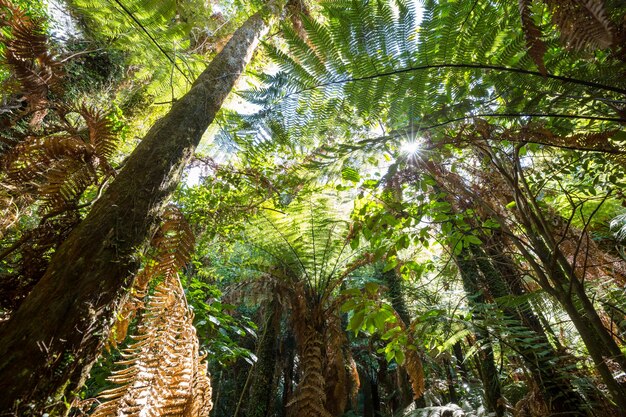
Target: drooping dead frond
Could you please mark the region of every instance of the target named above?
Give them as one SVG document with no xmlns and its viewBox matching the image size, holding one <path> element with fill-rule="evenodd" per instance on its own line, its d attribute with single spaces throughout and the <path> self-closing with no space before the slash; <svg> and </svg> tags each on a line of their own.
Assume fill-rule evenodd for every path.
<svg viewBox="0 0 626 417">
<path fill-rule="evenodd" d="M 347 366 L 349 387 L 349 397 L 350 403 L 353 409 L 356 409 L 358 404 L 358 393 L 361 385 L 356 362 L 353 357 L 350 351 L 348 350 Z"/>
<path fill-rule="evenodd" d="M 531 0 L 518 0 L 519 8 L 523 30 L 527 45 L 529 50 L 529 54 L 537 66 L 540 72 L 545 75 L 547 72 L 543 58 L 547 48 L 541 38 L 541 31 L 534 21 L 531 9 Z"/>
<path fill-rule="evenodd" d="M 42 200 L 42 214 L 59 213 L 73 208 L 89 186 L 98 182 L 99 178 L 114 175 L 114 171 L 109 162 L 109 158 L 113 155 L 116 145 L 116 137 L 113 133 L 111 122 L 103 114 L 84 107 L 77 112 L 83 116 L 86 126 L 83 131 L 68 126 L 66 132 L 50 136 L 29 136 L 2 158 L 3 167 L 7 175 L 4 182 L 15 188 L 14 194 L 30 194 Z"/>
<path fill-rule="evenodd" d="M 11 70 L 11 76 L 3 86 L 6 94 L 21 94 L 26 104 L 25 109 L 21 104 L 18 108 L 22 111 L 15 115 L 18 117 L 29 114 L 33 114 L 30 122 L 32 126 L 38 125 L 46 114 L 47 96 L 50 90 L 59 84 L 62 75 L 61 64 L 51 53 L 48 46 L 48 41 L 44 31 L 42 22 L 27 15 L 9 0 L 0 0 L 0 27 L 8 27 L 9 31 L 3 35 L 0 34 L 0 42 L 5 45 L 1 59 Z"/>
<path fill-rule="evenodd" d="M 555 216 L 553 220 L 555 224 L 555 233 L 558 243 L 559 249 L 567 259 L 572 266 L 577 277 L 582 281 L 591 279 L 596 281 L 606 278 L 618 285 L 622 285 L 626 284 L 626 261 L 615 256 L 603 250 L 586 230 L 580 230 L 568 224 L 563 220 Z"/>
<path fill-rule="evenodd" d="M 179 279 L 171 277 L 158 284 L 146 307 L 146 311 L 138 328 L 138 334 L 133 337 L 134 341 L 123 353 L 123 359 L 117 363 L 123 368 L 115 372 L 108 380 L 119 386 L 99 394 L 99 398 L 106 401 L 98 406 L 92 415 L 93 417 L 126 416 L 177 416 L 186 417 L 207 416 L 212 406 L 210 382 L 205 363 L 199 353 L 198 340 L 192 322 L 192 315 L 187 306 L 181 284 Z"/>
<path fill-rule="evenodd" d="M 102 163 L 109 161 L 114 155 L 117 148 L 117 138 L 113 130 L 112 123 L 105 113 L 84 105 L 82 105 L 78 111 L 86 123 L 88 136 L 88 141 L 95 149 L 95 153 L 102 161 Z"/>
<path fill-rule="evenodd" d="M 405 360 L 404 367 L 409 377 L 415 400 L 419 399 L 423 394 L 425 390 L 425 381 L 422 362 L 418 353 L 415 349 L 407 348 L 405 350 Z"/>
<path fill-rule="evenodd" d="M 6 158 L 6 182 L 20 188 L 20 193 L 31 193 L 39 197 L 44 203 L 42 207 L 43 213 L 60 212 L 69 208 L 76 203 L 86 188 L 97 180 L 97 175 L 95 171 L 97 160 L 94 147 L 86 143 L 80 137 L 63 135 L 50 137 L 30 137 L 15 147 Z"/>
<path fill-rule="evenodd" d="M 563 42 L 569 47 L 576 50 L 581 50 L 586 48 L 595 49 L 602 49 L 612 47 L 615 41 L 614 36 L 616 32 L 615 26 L 608 16 L 603 0 L 545 0 L 545 2 L 550 8 L 552 12 L 552 18 L 554 22 L 559 28 Z"/>
<path fill-rule="evenodd" d="M 109 342 L 112 346 L 122 342 L 126 337 L 129 324 L 139 309 L 143 308 L 143 299 L 146 295 L 150 282 L 157 278 L 168 280 L 177 279 L 177 273 L 190 261 L 195 242 L 194 236 L 181 211 L 174 206 L 168 206 L 162 216 L 163 222 L 151 242 L 154 253 L 145 267 L 136 276 L 131 294 L 118 315 L 118 319 L 113 328 Z"/>
</svg>

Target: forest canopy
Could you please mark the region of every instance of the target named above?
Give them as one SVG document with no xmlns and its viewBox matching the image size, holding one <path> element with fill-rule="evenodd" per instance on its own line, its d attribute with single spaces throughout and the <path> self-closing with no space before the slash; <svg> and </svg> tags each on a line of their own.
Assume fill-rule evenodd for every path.
<svg viewBox="0 0 626 417">
<path fill-rule="evenodd" d="M 389 417 L 394 416 L 624 416 L 626 405 L 626 6 L 621 0 L 0 0 L 0 393 L 0 415 L 39 416 Z"/>
</svg>

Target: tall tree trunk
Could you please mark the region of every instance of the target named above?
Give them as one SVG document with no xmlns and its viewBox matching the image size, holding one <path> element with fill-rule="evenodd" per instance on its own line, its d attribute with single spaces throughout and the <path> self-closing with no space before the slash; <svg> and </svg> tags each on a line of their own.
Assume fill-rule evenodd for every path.
<svg viewBox="0 0 626 417">
<path fill-rule="evenodd" d="M 127 294 L 132 278 L 139 266 L 139 252 L 157 224 L 159 213 L 179 182 L 182 171 L 204 133 L 247 64 L 267 26 L 264 13 L 256 13 L 236 31 L 228 43 L 196 81 L 188 93 L 175 103 L 170 112 L 155 124 L 129 158 L 124 168 L 87 216 L 55 253 L 45 274 L 13 316 L 0 329 L 0 414 L 37 415 L 65 408 L 62 402 L 69 402 L 83 383 L 109 332 L 119 306 Z"/>
<path fill-rule="evenodd" d="M 523 311 L 529 314 L 530 306 L 525 303 L 517 310 L 504 305 L 499 306 L 507 319 L 507 323 L 513 323 L 510 334 L 515 338 L 516 327 L 525 329 L 519 339 L 515 341 L 515 348 L 522 357 L 535 383 L 541 392 L 545 404 L 552 413 L 565 416 L 587 416 L 584 400 L 574 390 L 566 376 L 559 373 L 556 368 L 561 361 L 543 331 L 537 332 L 525 323 Z M 475 245 L 472 249 L 475 259 L 484 279 L 485 285 L 489 292 L 496 300 L 511 294 L 502 276 L 495 266 L 506 261 L 505 255 L 501 254 L 493 265 L 484 252 Z M 505 265 L 510 266 L 507 261 Z"/>
<path fill-rule="evenodd" d="M 382 274 L 382 278 L 388 288 L 387 292 L 391 302 L 392 306 L 403 322 L 407 329 L 411 323 L 410 315 L 404 299 L 401 278 L 394 268 Z M 408 375 L 404 367 L 398 367 L 396 370 L 398 378 L 398 390 L 400 394 L 400 407 L 404 408 L 411 404 L 413 398 L 410 380 Z"/>
<path fill-rule="evenodd" d="M 278 354 L 276 347 L 276 339 L 279 331 L 280 321 L 280 305 L 274 298 L 267 306 L 264 332 L 261 340 L 251 384 L 249 396 L 246 401 L 247 405 L 246 417 L 263 417 L 267 416 L 274 396 L 274 375 L 276 367 L 276 362 Z"/>
<path fill-rule="evenodd" d="M 496 417 L 503 417 L 505 409 L 505 401 L 502 396 L 500 383 L 490 339 L 488 331 L 479 329 L 475 332 L 477 340 L 484 345 L 480 352 L 480 372 L 485 394 L 485 400 L 488 411 L 495 412 Z M 478 266 L 474 259 L 465 258 L 464 255 L 470 255 L 467 250 L 455 258 L 461 276 L 470 307 L 474 312 L 474 316 L 480 318 L 480 305 L 486 303 L 483 292 L 479 285 L 479 271 Z"/>
<path fill-rule="evenodd" d="M 282 403 L 282 407 L 279 415 L 282 417 L 286 417 L 287 414 L 288 404 L 292 397 L 293 393 L 294 378 L 295 356 L 295 340 L 293 335 L 289 330 L 283 341 L 282 347 L 284 360 L 283 371 L 283 382 Z"/>
</svg>

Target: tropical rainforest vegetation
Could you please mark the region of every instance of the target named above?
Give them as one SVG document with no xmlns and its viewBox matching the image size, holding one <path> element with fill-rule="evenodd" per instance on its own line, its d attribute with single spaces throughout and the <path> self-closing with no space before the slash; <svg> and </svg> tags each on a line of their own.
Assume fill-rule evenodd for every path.
<svg viewBox="0 0 626 417">
<path fill-rule="evenodd" d="M 626 2 L 615 0 L 0 0 L 0 416 L 361 416 L 625 416 L 626 407 Z"/>
</svg>

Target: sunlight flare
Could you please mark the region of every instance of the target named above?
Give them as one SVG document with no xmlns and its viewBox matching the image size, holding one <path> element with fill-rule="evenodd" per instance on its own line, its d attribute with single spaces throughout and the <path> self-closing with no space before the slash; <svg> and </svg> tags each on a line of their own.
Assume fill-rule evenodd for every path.
<svg viewBox="0 0 626 417">
<path fill-rule="evenodd" d="M 409 156 L 413 156 L 415 155 L 420 151 L 421 147 L 421 143 L 420 138 L 414 138 L 401 143 L 400 147 L 400 151 L 404 154 Z"/>
</svg>

